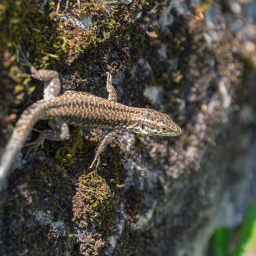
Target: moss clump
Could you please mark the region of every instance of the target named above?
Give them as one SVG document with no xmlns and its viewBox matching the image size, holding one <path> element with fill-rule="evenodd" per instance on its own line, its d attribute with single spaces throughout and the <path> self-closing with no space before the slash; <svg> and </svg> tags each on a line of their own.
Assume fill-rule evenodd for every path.
<svg viewBox="0 0 256 256">
<path fill-rule="evenodd" d="M 122 88 L 123 92 L 119 99 L 120 102 L 138 107 L 147 105 L 159 110 L 177 115 L 178 110 L 176 98 L 182 98 L 188 91 L 187 85 L 203 72 L 202 67 L 209 66 L 209 55 L 202 40 L 202 25 L 193 24 L 193 33 L 188 33 L 183 17 L 172 11 L 176 21 L 164 31 L 145 20 L 154 20 L 167 3 L 152 1 L 133 1 L 128 5 L 121 3 L 101 3 L 90 1 L 82 2 L 79 8 L 76 1 L 70 1 L 69 14 L 67 19 L 63 0 L 57 15 L 57 1 L 51 3 L 43 9 L 38 6 L 39 2 L 13 1 L 4 1 L 0 7 L 2 13 L 0 37 L 6 34 L 1 50 L 2 56 L 7 56 L 4 66 L 13 85 L 7 89 L 7 79 L 4 94 L 8 91 L 13 96 L 4 103 L 3 113 L 13 111 L 6 106 L 11 106 L 10 102 L 25 102 L 16 109 L 19 114 L 31 101 L 29 95 L 33 90 L 35 82 L 29 84 L 25 77 L 18 81 L 20 71 L 15 72 L 15 60 L 20 61 L 17 46 L 21 45 L 37 68 L 56 68 L 63 76 L 63 89 L 87 90 L 105 96 L 105 79 L 99 79 L 100 75 L 107 71 L 115 72 L 129 66 L 134 68 L 134 74 L 125 74 L 125 84 Z M 45 142 L 45 150 L 37 152 L 37 157 L 30 158 L 23 170 L 17 171 L 13 177 L 14 183 L 9 185 L 11 189 L 17 187 L 22 183 L 27 184 L 26 188 L 20 188 L 14 196 L 21 194 L 33 199 L 23 207 L 15 205 L 15 200 L 7 201 L 5 212 L 6 223 L 11 222 L 8 216 L 12 216 L 14 220 L 23 224 L 16 235 L 19 248 L 23 241 L 31 254 L 48 254 L 55 252 L 53 247 L 64 248 L 65 241 L 72 245 L 73 253 L 83 253 L 96 254 L 107 249 L 107 238 L 114 234 L 113 226 L 119 215 L 117 211 L 121 202 L 127 202 L 126 212 L 129 216 L 123 232 L 123 241 L 116 250 L 122 254 L 122 247 L 129 248 L 129 233 L 138 217 L 142 206 L 142 192 L 132 186 L 123 196 L 121 194 L 126 174 L 120 162 L 120 151 L 114 144 L 107 148 L 108 152 L 101 155 L 102 161 L 97 173 L 87 169 L 93 159 L 95 147 L 100 136 L 95 136 L 95 140 L 86 140 L 81 137 L 78 129 L 71 129 L 71 139 L 64 142 Z M 163 106 L 154 105 L 142 95 L 145 85 L 162 85 L 166 91 Z M 32 228 L 31 224 L 35 218 L 31 212 L 35 212 L 43 206 L 43 210 L 53 216 L 52 223 L 45 227 L 41 222 L 37 222 Z M 198 100 L 188 106 L 188 112 L 180 110 L 179 121 L 184 124 L 189 122 L 191 113 L 199 111 L 202 100 L 198 93 Z M 147 157 L 156 140 L 160 144 L 161 140 L 153 137 L 139 143 L 137 152 Z M 82 19 L 84 15 L 92 15 L 92 25 L 88 32 L 73 23 L 72 15 Z M 64 222 L 67 233 L 57 236 L 51 224 L 58 221 Z M 32 102 L 42 97 L 42 85 L 36 82 L 37 86 L 33 94 Z M 167 60 L 160 58 L 158 52 L 163 43 L 167 45 Z M 175 58 L 179 59 L 179 65 L 176 70 L 170 70 L 170 61 Z M 7 238 L 15 237 L 10 229 L 5 232 Z M 197 45 L 196 51 L 189 47 L 188 41 L 193 46 Z M 149 63 L 152 73 L 144 69 Z M 142 58 L 146 61 L 140 65 L 136 63 Z M 13 207 L 18 214 L 12 215 Z M 163 165 L 156 160 L 155 165 Z M 195 62 L 198 68 L 195 74 Z M 45 123 L 39 124 L 45 129 Z M 24 210 L 27 215 L 22 216 Z M 48 154 L 42 156 L 44 151 Z"/>
<path fill-rule="evenodd" d="M 62 147 L 59 147 L 56 145 L 58 147 L 55 155 L 55 159 L 59 162 L 67 167 L 72 167 L 72 166 L 74 162 L 75 154 L 78 152 L 82 152 L 83 150 L 83 145 L 84 141 L 79 131 L 79 129 L 73 129 L 69 140 L 63 142 Z"/>
</svg>

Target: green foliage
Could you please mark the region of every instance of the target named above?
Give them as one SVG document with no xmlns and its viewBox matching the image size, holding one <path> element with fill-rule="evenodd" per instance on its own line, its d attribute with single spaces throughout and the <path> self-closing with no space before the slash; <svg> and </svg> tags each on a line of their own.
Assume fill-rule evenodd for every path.
<svg viewBox="0 0 256 256">
<path fill-rule="evenodd" d="M 237 251 L 231 256 L 245 256 L 248 251 L 249 246 L 252 244 L 252 243 L 254 239 L 254 247 L 256 242 L 255 240 L 256 236 L 256 202 L 254 202 L 250 207 L 247 212 L 245 216 L 244 220 L 241 227 L 240 239 L 238 244 Z"/>
<path fill-rule="evenodd" d="M 235 230 L 224 229 L 220 229 L 216 231 L 211 239 L 210 244 L 210 256 L 245 256 L 248 252 L 250 246 L 256 254 L 256 202 L 254 202 L 249 208 L 244 218 L 243 222 L 239 228 Z"/>
<path fill-rule="evenodd" d="M 232 231 L 227 229 L 218 229 L 214 234 L 211 240 L 210 244 L 211 256 L 225 256 L 229 255 L 228 250 L 227 252 L 228 245 L 231 239 L 232 235 Z"/>
</svg>

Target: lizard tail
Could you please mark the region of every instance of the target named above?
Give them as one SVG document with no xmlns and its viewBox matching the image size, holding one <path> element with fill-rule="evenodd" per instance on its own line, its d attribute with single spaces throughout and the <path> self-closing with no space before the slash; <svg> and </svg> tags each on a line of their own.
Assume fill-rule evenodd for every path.
<svg viewBox="0 0 256 256">
<path fill-rule="evenodd" d="M 6 178 L 10 173 L 10 169 L 15 162 L 17 155 L 20 151 L 24 144 L 32 129 L 34 125 L 42 116 L 43 111 L 48 105 L 46 101 L 42 100 L 33 104 L 25 110 L 17 122 L 8 143 L 6 145 L 3 153 L 0 160 L 0 192 L 7 187 L 5 183 Z"/>
</svg>

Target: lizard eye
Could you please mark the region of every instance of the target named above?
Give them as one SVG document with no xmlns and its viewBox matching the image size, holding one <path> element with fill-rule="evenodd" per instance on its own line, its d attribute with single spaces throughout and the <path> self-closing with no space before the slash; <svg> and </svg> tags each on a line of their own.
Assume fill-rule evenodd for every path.
<svg viewBox="0 0 256 256">
<path fill-rule="evenodd" d="M 142 125 L 142 129 L 145 130 L 145 125 Z"/>
</svg>

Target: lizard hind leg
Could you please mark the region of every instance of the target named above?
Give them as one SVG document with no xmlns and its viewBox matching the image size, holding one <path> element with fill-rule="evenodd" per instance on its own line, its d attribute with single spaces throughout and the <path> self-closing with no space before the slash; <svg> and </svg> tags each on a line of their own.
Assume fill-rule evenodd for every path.
<svg viewBox="0 0 256 256">
<path fill-rule="evenodd" d="M 40 134 L 36 140 L 30 143 L 25 144 L 24 147 L 29 147 L 28 151 L 25 158 L 26 160 L 32 151 L 32 154 L 37 150 L 40 145 L 41 145 L 43 149 L 43 144 L 45 139 L 45 135 L 44 133 L 45 131 L 42 132 L 35 129 L 32 130 L 34 130 L 40 133 Z"/>
<path fill-rule="evenodd" d="M 60 119 L 59 119 L 52 121 L 51 125 L 54 129 L 45 130 L 43 131 L 39 131 L 35 129 L 34 130 L 40 133 L 40 134 L 37 139 L 33 142 L 26 144 L 25 147 L 29 146 L 29 149 L 27 154 L 26 157 L 30 154 L 31 151 L 35 152 L 40 145 L 42 145 L 43 148 L 43 143 L 45 139 L 55 141 L 59 141 L 68 140 L 70 137 L 69 128 L 67 124 L 64 120 Z"/>
</svg>

